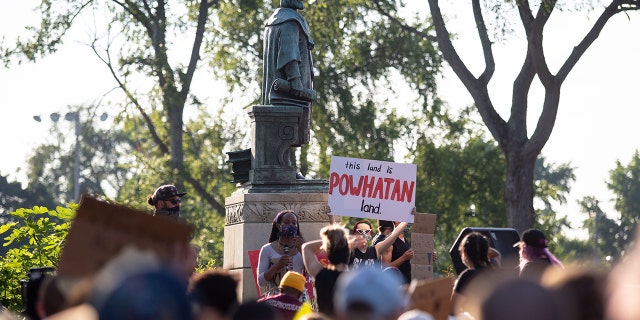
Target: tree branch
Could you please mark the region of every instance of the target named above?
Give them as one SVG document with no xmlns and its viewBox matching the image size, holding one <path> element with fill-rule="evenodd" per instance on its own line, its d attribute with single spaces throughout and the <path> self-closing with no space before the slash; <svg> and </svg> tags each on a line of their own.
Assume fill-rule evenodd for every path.
<svg viewBox="0 0 640 320">
<path fill-rule="evenodd" d="M 476 26 L 482 47 L 485 64 L 485 68 L 484 72 L 480 75 L 479 79 L 481 83 L 485 86 L 488 84 L 494 73 L 495 69 L 495 63 L 494 58 L 491 47 L 491 42 L 489 39 L 488 34 L 484 20 L 482 14 L 480 5 L 479 0 L 473 0 L 472 3 L 474 18 Z"/>
<path fill-rule="evenodd" d="M 196 69 L 197 64 L 200 59 L 200 51 L 204 35 L 206 23 L 208 18 L 208 10 L 210 6 L 207 2 L 207 0 L 202 0 L 200 1 L 196 32 L 191 54 L 190 60 L 181 90 L 181 97 L 185 100 L 190 90 L 190 86 Z"/>
<path fill-rule="evenodd" d="M 612 16 L 620 11 L 621 1 L 613 1 L 603 12 L 594 24 L 593 26 L 578 45 L 574 48 L 572 52 L 560 69 L 557 75 L 558 81 L 562 83 L 579 60 L 590 46 L 598 37 L 600 33 L 608 21 Z M 638 10 L 637 6 L 635 10 Z"/>
<path fill-rule="evenodd" d="M 470 93 L 482 118 L 490 132 L 499 144 L 503 147 L 505 146 L 506 130 L 506 124 L 494 108 L 488 94 L 487 84 L 477 80 L 464 64 L 453 46 L 438 4 L 438 0 L 428 0 L 436 32 L 438 45 L 445 59 Z"/>
<path fill-rule="evenodd" d="M 405 23 L 399 19 L 393 16 L 387 11 L 383 9 L 378 0 L 373 0 L 374 5 L 374 9 L 379 13 L 386 17 L 393 23 L 400 27 L 403 30 L 421 37 L 427 39 L 432 42 L 437 42 L 437 38 L 425 32 L 419 30 Z"/>
<path fill-rule="evenodd" d="M 547 1 L 542 1 L 532 25 L 530 33 L 528 37 L 528 42 L 529 44 L 528 49 L 531 55 L 533 65 L 543 85 L 547 89 L 553 87 L 555 84 L 556 80 L 549 70 L 544 53 L 543 46 L 543 34 L 544 28 L 556 4 L 556 0 L 545 0 Z"/>
<path fill-rule="evenodd" d="M 105 50 L 107 57 L 105 58 L 98 52 L 95 43 L 95 39 L 91 46 L 92 49 L 96 55 L 107 67 L 115 80 L 126 96 L 130 101 L 136 108 L 140 113 L 143 118 L 148 129 L 154 141 L 158 146 L 163 154 L 169 154 L 169 149 L 159 136 L 152 121 L 138 101 L 127 87 L 125 83 L 121 80 L 113 67 L 110 54 L 110 43 Z"/>
</svg>

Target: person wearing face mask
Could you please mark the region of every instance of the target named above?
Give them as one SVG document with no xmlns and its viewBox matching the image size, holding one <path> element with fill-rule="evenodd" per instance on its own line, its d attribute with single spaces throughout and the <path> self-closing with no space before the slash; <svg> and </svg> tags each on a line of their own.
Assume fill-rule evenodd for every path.
<svg viewBox="0 0 640 320">
<path fill-rule="evenodd" d="M 181 199 L 187 192 L 178 192 L 177 188 L 173 185 L 162 185 L 155 190 L 155 192 L 147 197 L 147 203 L 154 207 L 153 216 L 166 216 L 178 219 L 180 215 L 180 207 Z"/>
<path fill-rule="evenodd" d="M 357 270 L 366 267 L 375 267 L 379 269 L 381 268 L 381 264 L 379 258 L 392 245 L 407 224 L 406 222 L 400 223 L 384 240 L 379 242 L 372 246 L 367 246 L 372 237 L 372 224 L 367 220 L 360 220 L 354 224 L 353 230 L 353 235 L 355 238 L 355 244 L 356 248 L 351 251 L 349 265 L 351 270 Z"/>
<path fill-rule="evenodd" d="M 261 296 L 266 296 L 278 294 L 280 281 L 287 271 L 293 271 L 304 274 L 304 265 L 301 253 L 301 246 L 305 242 L 300 232 L 298 218 L 295 212 L 290 210 L 282 210 L 277 214 L 272 223 L 272 227 L 268 243 L 262 246 L 259 253 L 257 282 L 260 287 Z"/>
</svg>

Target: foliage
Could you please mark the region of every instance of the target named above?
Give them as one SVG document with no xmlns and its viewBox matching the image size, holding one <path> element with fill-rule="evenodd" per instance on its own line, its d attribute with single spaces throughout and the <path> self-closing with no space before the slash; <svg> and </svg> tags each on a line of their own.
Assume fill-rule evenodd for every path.
<svg viewBox="0 0 640 320">
<path fill-rule="evenodd" d="M 591 255 L 595 261 L 603 262 L 607 257 L 611 257 L 611 261 L 616 260 L 621 257 L 624 252 L 625 248 L 628 244 L 622 227 L 618 219 L 610 219 L 602 210 L 599 205 L 599 201 L 594 196 L 587 196 L 579 201 L 581 211 L 585 213 L 586 217 L 583 222 L 583 227 L 588 231 L 589 237 L 585 244 L 586 248 L 585 255 Z"/>
<path fill-rule="evenodd" d="M 105 195 L 117 193 L 128 178 L 128 170 L 123 164 L 132 159 L 128 155 L 132 147 L 132 142 L 121 129 L 116 126 L 110 128 L 102 129 L 95 113 L 98 107 L 92 106 L 69 106 L 70 112 L 78 112 L 80 119 L 80 136 L 78 142 L 80 146 L 79 181 L 81 194 L 88 193 Z M 60 121 L 51 127 L 50 132 L 51 141 L 47 141 L 36 147 L 32 156 L 28 161 L 27 175 L 28 181 L 28 189 L 40 190 L 41 196 L 49 196 L 55 201 L 42 203 L 41 198 L 30 198 L 29 205 L 43 205 L 52 206 L 74 200 L 75 140 L 75 136 L 68 133 L 74 131 L 73 124 L 66 121 Z"/>
<path fill-rule="evenodd" d="M 31 209 L 21 208 L 9 213 L 16 221 L 3 224 L 0 228 L 0 234 L 4 235 L 3 247 L 9 249 L 0 261 L 0 281 L 3 285 L 0 294 L 0 302 L 6 307 L 17 312 L 22 305 L 20 286 L 20 280 L 25 278 L 30 268 L 50 266 L 56 266 L 63 242 L 68 232 L 71 220 L 75 214 L 78 205 L 70 204 L 66 207 L 58 207 L 54 210 L 50 210 L 45 207 L 35 206 Z"/>
<path fill-rule="evenodd" d="M 630 161 L 627 165 L 623 165 L 620 161 L 616 161 L 616 167 L 609 172 L 610 176 L 607 186 L 615 195 L 614 204 L 615 209 L 620 213 L 618 224 L 620 228 L 616 235 L 617 248 L 622 254 L 622 245 L 629 246 L 635 237 L 640 216 L 640 153 L 636 150 Z"/>
</svg>

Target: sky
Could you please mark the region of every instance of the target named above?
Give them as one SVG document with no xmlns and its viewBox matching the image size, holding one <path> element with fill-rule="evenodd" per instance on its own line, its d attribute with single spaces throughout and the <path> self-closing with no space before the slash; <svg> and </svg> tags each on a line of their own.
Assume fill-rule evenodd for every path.
<svg viewBox="0 0 640 320">
<path fill-rule="evenodd" d="M 628 17 L 620 14 L 611 19 L 599 37 L 578 63 L 563 85 L 559 110 L 554 130 L 542 153 L 550 163 L 569 163 L 574 166 L 577 179 L 573 184 L 568 204 L 558 207 L 559 211 L 569 213 L 577 222 L 581 219 L 576 200 L 592 195 L 599 199 L 604 211 L 613 217 L 612 195 L 605 186 L 610 171 L 615 167 L 616 160 L 626 165 L 635 151 L 640 149 L 640 127 L 637 123 L 640 113 L 640 14 L 634 13 Z M 10 179 L 24 180 L 25 163 L 33 148 L 46 139 L 51 125 L 72 125 L 64 120 L 54 124 L 49 118 L 49 113 L 66 111 L 68 106 L 93 103 L 113 87 L 113 80 L 86 45 L 80 43 L 88 37 L 89 22 L 73 30 L 63 47 L 56 53 L 37 62 L 13 66 L 9 69 L 0 69 L 0 108 L 4 113 L 0 118 L 1 149 L 0 174 L 9 175 Z M 507 41 L 494 44 L 496 71 L 490 85 L 490 94 L 499 113 L 506 119 L 508 115 L 512 83 L 524 57 L 524 41 L 518 25 L 514 25 L 516 31 Z M 547 26 L 544 45 L 552 72 L 556 70 L 594 22 L 582 14 L 554 13 Z M 470 9 L 460 0 L 454 4 L 443 2 L 442 11 L 450 20 L 449 30 L 459 35 L 454 43 L 468 67 L 478 76 L 483 67 L 477 34 L 473 28 Z M 32 11 L 37 1 L 0 1 L 0 35 L 9 39 L 18 34 L 24 26 L 36 24 L 37 20 Z M 440 95 L 453 107 L 472 103 L 471 97 L 447 66 L 439 86 Z M 543 92 L 538 84 L 530 92 L 529 130 L 535 127 Z M 411 9 L 425 15 L 429 14 L 428 4 L 414 2 Z M 200 85 L 201 90 L 213 90 L 214 86 Z M 34 115 L 41 115 L 42 122 L 33 121 Z"/>
</svg>

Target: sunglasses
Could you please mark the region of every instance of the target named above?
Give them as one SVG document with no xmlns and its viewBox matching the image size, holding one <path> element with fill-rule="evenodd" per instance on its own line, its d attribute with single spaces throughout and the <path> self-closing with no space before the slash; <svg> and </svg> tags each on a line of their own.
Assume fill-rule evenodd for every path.
<svg viewBox="0 0 640 320">
<path fill-rule="evenodd" d="M 175 199 L 169 200 L 162 200 L 165 201 L 169 202 L 174 205 L 181 203 L 181 199 L 179 198 Z"/>
<path fill-rule="evenodd" d="M 371 230 L 369 229 L 365 230 L 361 229 L 356 229 L 357 232 L 361 235 L 367 235 L 371 233 Z"/>
</svg>

